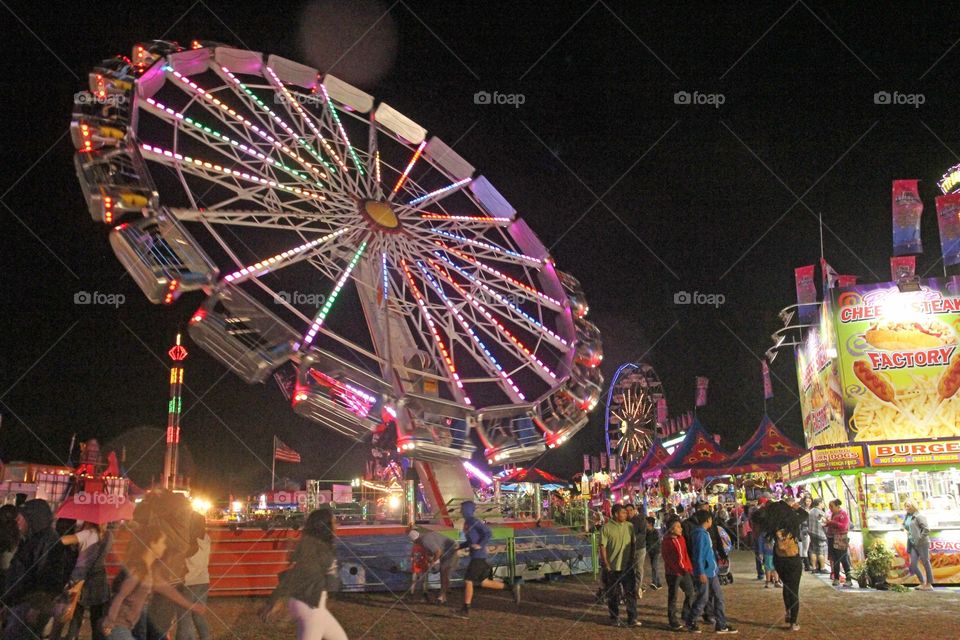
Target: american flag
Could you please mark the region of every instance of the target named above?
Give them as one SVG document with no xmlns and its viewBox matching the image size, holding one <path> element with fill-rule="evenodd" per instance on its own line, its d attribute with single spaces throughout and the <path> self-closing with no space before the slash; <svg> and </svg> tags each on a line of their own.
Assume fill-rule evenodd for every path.
<svg viewBox="0 0 960 640">
<path fill-rule="evenodd" d="M 301 463 L 301 458 L 300 454 L 274 436 L 274 459 L 286 462 L 297 463 Z"/>
</svg>

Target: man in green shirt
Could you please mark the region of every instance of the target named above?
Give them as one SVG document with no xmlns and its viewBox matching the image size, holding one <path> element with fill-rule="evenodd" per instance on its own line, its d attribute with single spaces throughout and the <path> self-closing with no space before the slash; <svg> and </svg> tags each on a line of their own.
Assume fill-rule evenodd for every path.
<svg viewBox="0 0 960 640">
<path fill-rule="evenodd" d="M 614 626 L 622 626 L 619 614 L 619 604 L 621 589 L 627 606 L 627 627 L 638 627 L 642 625 L 637 619 L 637 603 L 635 577 L 633 571 L 633 560 L 636 540 L 632 524 L 627 521 L 627 514 L 622 505 L 618 504 L 612 507 L 612 519 L 601 528 L 599 551 L 604 572 L 603 574 L 610 620 Z"/>
</svg>

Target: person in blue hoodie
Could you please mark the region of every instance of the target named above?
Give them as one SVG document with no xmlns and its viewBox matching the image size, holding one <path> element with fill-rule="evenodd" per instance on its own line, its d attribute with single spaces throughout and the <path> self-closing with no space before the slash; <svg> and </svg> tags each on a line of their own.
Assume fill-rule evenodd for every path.
<svg viewBox="0 0 960 640">
<path fill-rule="evenodd" d="M 492 567 L 487 563 L 488 553 L 487 546 L 493 536 L 489 527 L 482 521 L 475 517 L 476 504 L 472 501 L 464 501 L 461 505 L 461 513 L 464 517 L 463 531 L 465 540 L 458 548 L 463 549 L 468 549 L 470 560 L 464 578 L 465 582 L 464 603 L 459 615 L 463 618 L 468 618 L 473 598 L 475 588 L 479 587 L 497 590 L 502 590 L 506 588 L 506 584 L 501 581 L 492 579 Z M 520 601 L 520 585 L 518 581 L 511 586 L 515 603 L 519 605 Z"/>
<path fill-rule="evenodd" d="M 697 597 L 685 620 L 687 631 L 700 634 L 700 628 L 697 622 L 709 606 L 716 625 L 715 629 L 718 634 L 733 634 L 739 632 L 727 624 L 722 589 L 718 576 L 718 569 L 712 540 L 709 531 L 713 523 L 712 514 L 708 511 L 698 511 L 694 516 L 698 525 L 692 532 L 690 553 L 693 568 L 694 582 L 697 587 Z"/>
</svg>

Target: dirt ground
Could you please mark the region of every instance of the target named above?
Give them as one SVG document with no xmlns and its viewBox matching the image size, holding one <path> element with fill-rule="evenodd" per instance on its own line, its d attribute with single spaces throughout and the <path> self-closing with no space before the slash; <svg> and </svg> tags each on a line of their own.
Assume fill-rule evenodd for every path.
<svg viewBox="0 0 960 640">
<path fill-rule="evenodd" d="M 523 587 L 523 602 L 517 609 L 507 592 L 479 591 L 469 622 L 453 616 L 453 608 L 415 602 L 412 598 L 401 600 L 389 594 L 337 594 L 329 607 L 351 639 L 492 639 L 581 640 L 621 638 L 654 638 L 672 634 L 666 626 L 666 589 L 646 591 L 638 604 L 642 628 L 619 629 L 608 626 L 606 608 L 594 601 L 597 585 L 588 574 L 549 583 L 528 583 Z M 725 588 L 728 619 L 740 632 L 737 637 L 756 639 L 786 636 L 799 639 L 860 640 L 909 640 L 919 635 L 925 640 L 955 640 L 960 637 L 960 589 L 902 593 L 852 590 L 837 591 L 821 579 L 805 573 L 801 586 L 801 632 L 793 633 L 784 629 L 781 590 L 764 588 L 754 574 L 752 553 L 738 552 L 733 560 L 735 583 Z M 215 638 L 241 640 L 296 638 L 294 624 L 286 618 L 264 626 L 255 615 L 263 599 L 213 599 L 208 617 Z M 460 602 L 462 590 L 452 592 L 452 601 Z M 712 635 L 712 629 L 704 627 L 704 635 Z"/>
</svg>

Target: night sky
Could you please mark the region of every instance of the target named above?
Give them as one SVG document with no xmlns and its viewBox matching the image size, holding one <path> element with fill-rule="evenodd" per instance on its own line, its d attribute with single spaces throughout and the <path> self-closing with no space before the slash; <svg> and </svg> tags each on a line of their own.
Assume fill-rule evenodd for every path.
<svg viewBox="0 0 960 640">
<path fill-rule="evenodd" d="M 841 273 L 859 274 L 866 282 L 889 279 L 891 179 L 918 178 L 925 208 L 919 273 L 942 274 L 933 202 L 938 177 L 960 160 L 954 71 L 960 62 L 956 11 L 939 3 L 924 7 L 763 3 L 439 3 L 396 3 L 380 9 L 342 11 L 341 26 L 327 33 L 337 46 L 316 48 L 342 59 L 333 73 L 359 83 L 448 142 L 490 179 L 550 248 L 557 264 L 583 282 L 594 321 L 604 334 L 606 377 L 622 362 L 641 357 L 660 372 L 672 414 L 693 408 L 695 375 L 710 377 L 710 399 L 700 418 L 731 449 L 748 437 L 764 413 L 759 361 L 779 323 L 776 311 L 794 301 L 793 269 L 820 257 L 819 213 L 826 259 Z M 68 130 L 73 94 L 83 88 L 88 70 L 101 59 L 128 52 L 137 40 L 203 38 L 307 61 L 297 37 L 304 3 L 197 3 L 11 3 L 3 5 L 4 159 L 0 173 L 0 286 L 4 329 L 0 334 L 0 458 L 54 463 L 66 460 L 71 434 L 126 446 L 133 477 L 144 483 L 160 473 L 167 394 L 167 348 L 202 298 L 192 293 L 170 308 L 152 306 L 125 273 L 107 244 L 108 228 L 90 220 L 74 172 Z M 268 481 L 271 437 L 275 434 L 303 454 L 304 464 L 279 470 L 293 478 L 358 476 L 367 450 L 292 414 L 274 383 L 250 388 L 194 346 L 186 365 L 184 440 L 195 463 L 194 484 L 221 492 L 258 488 Z M 792 357 L 786 352 L 773 364 L 775 396 L 766 411 L 791 437 L 803 442 Z M 582 453 L 598 453 L 602 445 L 602 405 L 589 425 L 562 449 L 545 455 L 539 466 L 567 476 L 578 470 Z M 77 291 L 124 294 L 127 302 L 118 309 L 74 305 Z M 677 291 L 724 295 L 720 307 L 674 305 Z M 474 104 L 477 91 L 523 94 L 521 106 Z M 922 96 L 923 105 L 874 103 L 877 91 Z M 679 90 L 697 95 L 713 104 L 675 104 Z M 393 60 L 372 82 L 369 60 Z M 389 14 L 358 44 L 351 46 L 389 6 Z"/>
</svg>

